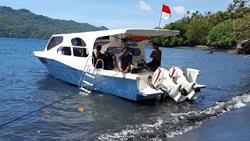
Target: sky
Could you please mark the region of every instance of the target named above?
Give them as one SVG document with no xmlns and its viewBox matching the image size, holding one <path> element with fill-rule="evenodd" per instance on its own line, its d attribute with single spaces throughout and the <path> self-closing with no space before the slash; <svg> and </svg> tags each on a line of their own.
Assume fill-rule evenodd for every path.
<svg viewBox="0 0 250 141">
<path fill-rule="evenodd" d="M 20 9 L 25 8 L 36 14 L 43 15 L 51 18 L 68 20 L 72 20 L 83 23 L 87 23 L 91 24 L 95 26 L 105 26 L 110 29 L 129 28 L 152 28 L 157 27 L 159 23 L 160 15 L 163 3 L 167 4 L 170 7 L 172 15 L 171 14 L 171 19 L 165 20 L 161 19 L 161 27 L 164 25 L 182 18 L 186 13 L 188 11 L 199 11 L 203 13 L 209 11 L 213 12 L 226 10 L 229 4 L 233 0 L 163 0 L 105 0 L 107 1 L 101 0 L 0 0 L 0 6 L 6 6 L 11 7 L 15 9 Z"/>
</svg>

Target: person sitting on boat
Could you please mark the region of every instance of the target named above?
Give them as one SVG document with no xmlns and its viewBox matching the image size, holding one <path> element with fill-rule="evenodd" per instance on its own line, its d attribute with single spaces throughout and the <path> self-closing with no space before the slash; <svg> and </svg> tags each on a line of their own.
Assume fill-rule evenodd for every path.
<svg viewBox="0 0 250 141">
<path fill-rule="evenodd" d="M 105 57 L 103 53 L 101 53 L 102 46 L 101 45 L 97 45 L 95 54 L 93 51 L 94 62 L 94 66 L 95 64 L 96 68 L 101 68 L 105 66 L 102 66 L 102 62 L 100 61 L 97 62 L 98 59 L 102 59 L 104 62 Z"/>
<path fill-rule="evenodd" d="M 161 67 L 161 50 L 159 49 L 159 45 L 156 43 L 154 42 L 151 44 L 154 50 L 152 52 L 150 56 L 152 59 L 152 61 L 148 63 L 147 63 L 145 67 L 151 71 L 155 71 L 160 65 Z"/>
<path fill-rule="evenodd" d="M 121 71 L 125 73 L 126 73 L 130 72 L 132 63 L 132 56 L 129 52 L 129 47 L 125 47 L 122 49 L 122 53 L 119 55 L 118 60 L 118 67 L 119 71 Z"/>
<path fill-rule="evenodd" d="M 107 70 L 112 70 L 116 65 L 115 64 L 116 60 L 115 62 L 116 58 L 115 55 L 107 51 L 106 51 L 104 55 L 105 59 L 104 60 L 104 69 Z"/>
</svg>

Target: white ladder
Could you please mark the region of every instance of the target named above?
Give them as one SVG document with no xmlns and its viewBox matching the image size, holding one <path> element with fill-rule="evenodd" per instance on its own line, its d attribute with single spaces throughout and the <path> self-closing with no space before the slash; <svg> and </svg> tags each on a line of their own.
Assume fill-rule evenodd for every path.
<svg viewBox="0 0 250 141">
<path fill-rule="evenodd" d="M 103 60 L 99 59 L 97 60 L 95 65 L 92 71 L 91 73 L 91 71 L 89 72 L 90 69 L 88 68 L 93 67 L 92 63 L 90 66 L 88 63 L 90 59 L 90 57 L 92 61 L 95 58 L 91 57 L 90 56 L 87 60 L 87 61 L 83 70 L 82 71 L 78 86 L 78 87 L 80 90 L 89 94 L 94 88 L 94 82 L 96 79 L 97 75 L 97 71 L 96 67 L 99 61 L 100 62 L 101 60 L 102 66 L 102 70 L 104 66 L 104 64 Z"/>
</svg>

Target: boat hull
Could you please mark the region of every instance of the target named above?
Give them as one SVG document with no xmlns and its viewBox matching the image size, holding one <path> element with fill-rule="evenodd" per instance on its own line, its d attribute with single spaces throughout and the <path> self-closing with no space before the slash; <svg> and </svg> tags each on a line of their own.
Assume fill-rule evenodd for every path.
<svg viewBox="0 0 250 141">
<path fill-rule="evenodd" d="M 154 94 L 146 96 L 142 95 L 138 89 L 138 80 L 134 80 L 115 77 L 108 76 L 98 75 L 94 81 L 90 78 L 85 76 L 84 80 L 91 82 L 93 81 L 93 85 L 94 91 L 100 92 L 106 94 L 110 94 L 121 97 L 127 99 L 135 101 L 151 99 L 157 98 L 163 93 Z M 39 59 L 45 66 L 48 70 L 50 74 L 56 78 L 68 83 L 78 86 L 82 71 L 71 67 L 64 64 L 55 60 L 44 58 L 39 57 Z"/>
</svg>

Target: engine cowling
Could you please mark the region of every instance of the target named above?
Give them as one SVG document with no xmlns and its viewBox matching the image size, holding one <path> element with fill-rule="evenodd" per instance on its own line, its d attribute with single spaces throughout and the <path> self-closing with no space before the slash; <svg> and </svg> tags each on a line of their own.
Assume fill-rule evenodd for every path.
<svg viewBox="0 0 250 141">
<path fill-rule="evenodd" d="M 182 86 L 181 88 L 185 91 L 186 91 L 187 94 L 191 92 L 192 90 L 193 92 L 193 88 L 195 84 L 193 81 L 192 83 L 187 80 L 184 74 L 184 73 L 181 68 L 177 67 L 173 66 L 175 67 L 171 67 L 169 71 L 169 75 L 173 80 L 176 83 L 181 85 Z"/>
<path fill-rule="evenodd" d="M 172 79 L 169 75 L 169 73 L 167 69 L 159 67 L 154 73 L 152 78 L 152 82 L 153 86 L 157 89 L 160 89 L 164 91 L 172 98 L 177 102 L 182 101 L 184 100 L 180 91 L 181 85 L 174 83 Z"/>
<path fill-rule="evenodd" d="M 196 98 L 195 96 L 196 94 L 193 88 L 195 84 L 195 82 L 189 82 L 186 78 L 182 70 L 178 67 L 172 67 L 169 71 L 165 68 L 159 67 L 154 73 L 152 77 L 151 83 L 155 89 L 160 89 L 164 91 L 172 98 L 177 102 L 183 101 L 187 98 L 191 100 L 195 99 Z"/>
</svg>

